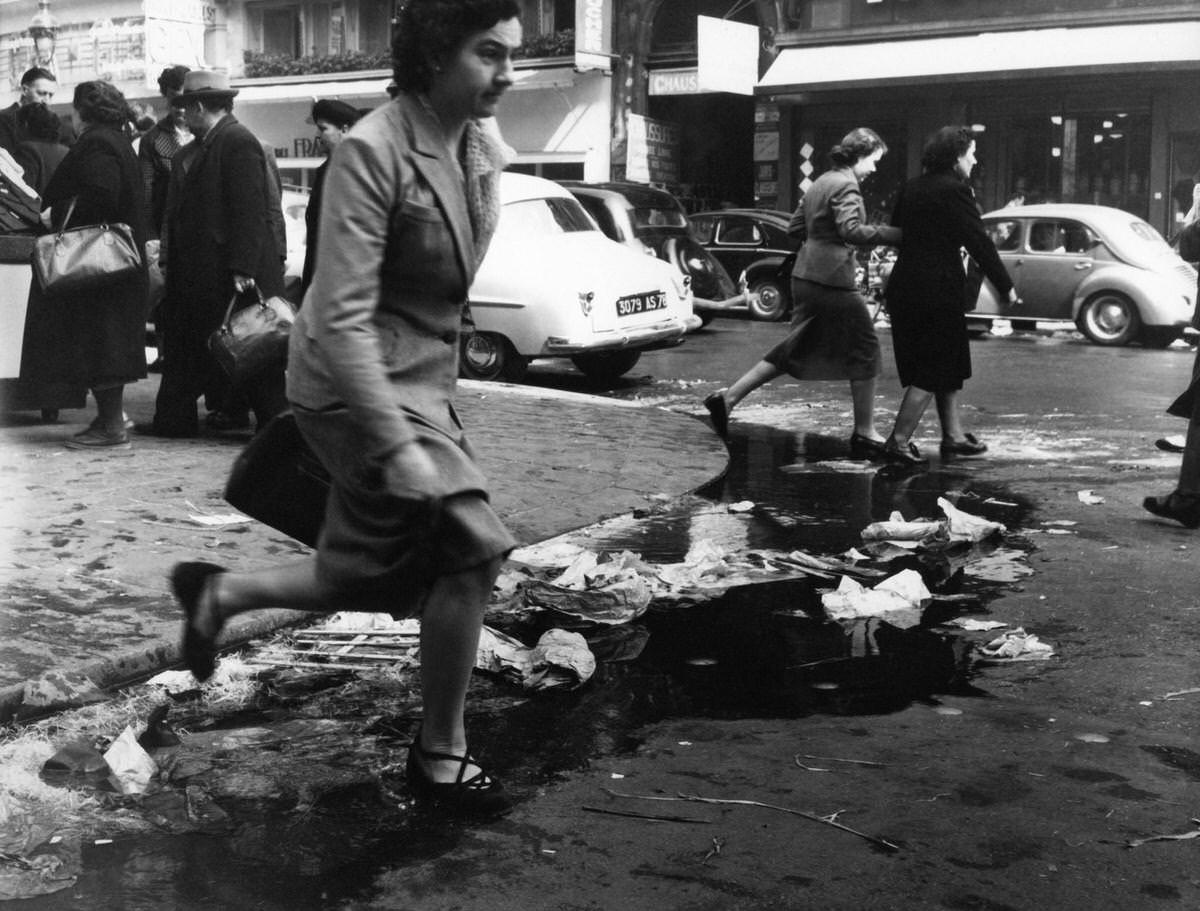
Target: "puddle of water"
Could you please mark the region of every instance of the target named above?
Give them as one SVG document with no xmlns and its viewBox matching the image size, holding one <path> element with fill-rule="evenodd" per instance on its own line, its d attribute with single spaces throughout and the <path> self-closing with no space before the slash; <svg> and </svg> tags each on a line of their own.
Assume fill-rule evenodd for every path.
<svg viewBox="0 0 1200 911">
<path fill-rule="evenodd" d="M 635 746 L 640 727 L 670 718 L 799 718 L 814 714 L 861 715 L 893 712 L 943 694 L 974 695 L 968 640 L 922 627 L 901 630 L 873 619 L 844 626 L 821 619 L 819 595 L 811 580 L 791 580 L 734 589 L 715 601 L 685 608 L 652 610 L 634 624 L 585 633 L 600 665 L 588 686 L 576 692 L 548 692 L 532 698 L 492 680 L 473 680 L 469 723 L 481 759 L 521 797 L 565 772 Z M 221 803 L 233 822 L 220 834 L 130 837 L 84 849 L 84 870 L 75 888 L 36 900 L 45 911 L 102 907 L 155 911 L 240 907 L 309 911 L 363 896 L 378 872 L 442 855 L 456 844 L 461 830 L 423 817 L 409 806 L 399 763 L 418 716 L 412 677 L 399 676 L 386 684 L 343 682 L 324 690 L 279 685 L 252 710 L 211 726 L 224 728 L 320 717 L 350 721 L 378 739 L 376 753 L 342 757 L 346 765 L 379 763 L 379 755 L 396 757 L 395 768 L 370 781 L 356 779 L 309 800 L 227 799 Z M 845 442 L 816 437 L 805 440 L 802 452 L 793 434 L 767 432 L 735 440 L 731 471 L 710 499 L 695 497 L 642 518 L 622 517 L 567 537 L 596 551 L 634 550 L 653 563 L 680 562 L 694 543 L 704 538 L 727 550 L 777 549 L 836 554 L 861 544 L 860 529 L 899 510 L 907 519 L 938 516 L 937 498 L 944 495 L 976 515 L 1018 527 L 1031 510 L 1025 501 L 952 468 L 900 476 L 815 464 L 839 456 Z M 967 548 L 891 561 L 887 569 L 917 568 L 934 592 L 982 592 L 1012 564 L 1011 555 L 991 546 L 985 561 Z M 962 612 L 962 606 L 939 605 L 925 614 L 929 624 Z M 756 504 L 748 512 L 730 513 L 724 504 L 746 500 Z M 528 626 L 509 631 L 532 643 L 541 630 Z M 779 470 L 805 462 L 805 471 Z M 970 564 L 984 570 L 963 575 Z"/>
</svg>

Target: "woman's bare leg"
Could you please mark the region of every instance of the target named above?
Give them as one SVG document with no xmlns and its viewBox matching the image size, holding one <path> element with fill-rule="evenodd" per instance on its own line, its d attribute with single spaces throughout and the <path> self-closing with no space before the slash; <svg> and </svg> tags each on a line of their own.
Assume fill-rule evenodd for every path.
<svg viewBox="0 0 1200 911">
<path fill-rule="evenodd" d="M 964 439 L 965 433 L 962 427 L 959 406 L 959 390 L 935 393 L 935 399 L 943 440 L 960 441 Z"/>
</svg>

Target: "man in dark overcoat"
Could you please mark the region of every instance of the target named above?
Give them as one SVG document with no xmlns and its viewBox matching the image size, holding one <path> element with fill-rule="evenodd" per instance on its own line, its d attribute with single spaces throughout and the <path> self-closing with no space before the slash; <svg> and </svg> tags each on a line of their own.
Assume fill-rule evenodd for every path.
<svg viewBox="0 0 1200 911">
<path fill-rule="evenodd" d="M 190 436 L 199 433 L 196 402 L 202 394 L 210 413 L 243 413 L 248 402 L 260 426 L 286 407 L 283 391 L 283 369 L 258 377 L 246 387 L 235 390 L 208 349 L 208 338 L 220 325 L 232 298 L 238 296 L 237 309 L 256 300 L 256 291 L 265 299 L 283 292 L 282 258 L 272 231 L 264 152 L 260 141 L 231 114 L 236 93 L 223 74 L 197 69 L 185 74 L 183 88 L 175 103 L 182 105 L 196 139 L 174 161 L 164 223 L 164 255 L 167 291 L 162 305 L 163 319 L 164 370 L 151 432 L 167 436 Z"/>
</svg>

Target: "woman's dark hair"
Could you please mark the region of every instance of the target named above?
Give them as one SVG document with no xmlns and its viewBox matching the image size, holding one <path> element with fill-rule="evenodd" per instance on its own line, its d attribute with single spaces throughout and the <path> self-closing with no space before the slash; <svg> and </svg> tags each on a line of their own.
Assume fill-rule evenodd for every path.
<svg viewBox="0 0 1200 911">
<path fill-rule="evenodd" d="M 942 173 L 952 171 L 957 161 L 969 148 L 977 137 L 969 126 L 952 125 L 942 127 L 931 136 L 924 147 L 921 159 L 923 173 Z"/>
<path fill-rule="evenodd" d="M 88 81 L 77 84 L 74 91 L 73 105 L 85 122 L 92 124 L 103 124 L 121 127 L 131 122 L 135 116 L 122 93 L 110 83 L 103 81 Z"/>
<path fill-rule="evenodd" d="M 165 97 L 168 91 L 178 92 L 182 89 L 185 75 L 191 70 L 185 65 L 175 65 L 163 69 L 157 80 L 160 94 Z"/>
<path fill-rule="evenodd" d="M 886 153 L 887 146 L 878 134 L 869 128 L 861 127 L 853 130 L 844 136 L 840 143 L 832 147 L 829 154 L 830 159 L 835 166 L 842 167 L 848 167 L 878 150 Z"/>
<path fill-rule="evenodd" d="M 393 78 L 399 91 L 428 91 L 437 66 L 443 63 L 470 34 L 490 29 L 499 22 L 520 17 L 521 8 L 517 0 L 409 0 L 399 12 L 395 25 L 392 44 Z"/>
<path fill-rule="evenodd" d="M 44 104 L 34 103 L 19 108 L 16 115 L 18 124 L 34 139 L 44 141 L 54 142 L 59 139 L 61 124 L 60 118 Z"/>
</svg>

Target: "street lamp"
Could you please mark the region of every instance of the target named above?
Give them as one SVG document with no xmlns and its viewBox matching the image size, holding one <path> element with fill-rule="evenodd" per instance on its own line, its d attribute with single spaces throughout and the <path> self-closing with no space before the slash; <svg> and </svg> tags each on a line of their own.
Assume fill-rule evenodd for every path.
<svg viewBox="0 0 1200 911">
<path fill-rule="evenodd" d="M 34 44 L 34 65 L 46 68 L 52 69 L 54 59 L 57 23 L 50 11 L 50 0 L 38 0 L 38 9 L 30 22 L 28 30 Z"/>
</svg>

